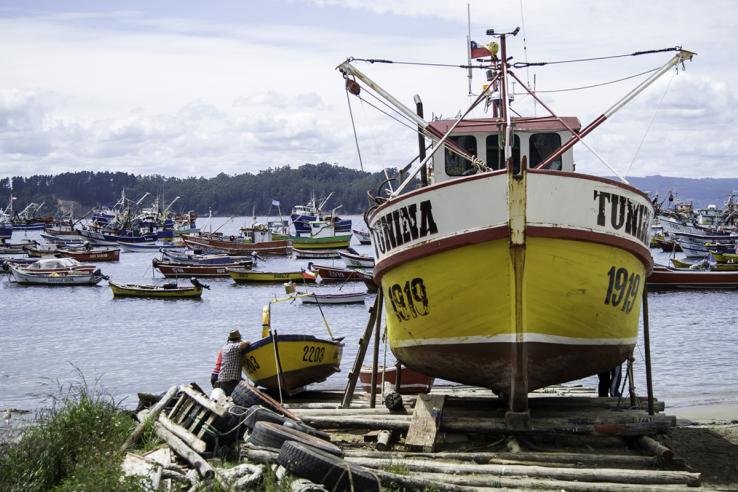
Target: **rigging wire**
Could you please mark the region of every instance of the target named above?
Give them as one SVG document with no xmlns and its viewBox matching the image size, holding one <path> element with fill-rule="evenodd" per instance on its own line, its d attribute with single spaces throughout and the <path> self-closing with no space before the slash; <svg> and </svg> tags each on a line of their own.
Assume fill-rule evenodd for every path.
<svg viewBox="0 0 738 492">
<path fill-rule="evenodd" d="M 643 144 L 654 122 L 660 108 L 669 90 L 671 84 L 676 74 L 675 70 L 670 78 L 662 95 L 655 109 L 651 119 L 644 133 L 643 137 L 636 150 L 632 160 L 629 165 L 624 175 L 625 177 L 629 173 L 637 158 Z"/>
<path fill-rule="evenodd" d="M 524 17 L 523 0 L 520 0 L 520 7 L 521 23 L 523 39 L 523 47 L 525 62 L 527 65 L 528 61 L 528 53 L 527 48 L 526 33 Z M 526 66 L 526 85 L 530 88 L 530 70 L 529 66 Z"/>
<path fill-rule="evenodd" d="M 352 125 L 355 142 L 361 170 L 362 172 L 364 171 L 363 166 L 363 162 L 359 145 L 357 133 L 351 104 L 348 90 L 346 90 L 347 101 Z"/>
<path fill-rule="evenodd" d="M 348 62 L 357 61 L 366 62 L 372 64 L 377 63 L 390 64 L 403 65 L 426 66 L 433 67 L 456 68 L 471 69 L 469 68 L 486 69 L 490 67 L 481 64 L 477 65 L 462 64 L 464 65 L 454 64 L 433 63 L 427 62 L 418 62 L 398 61 L 383 59 L 374 59 L 370 58 L 368 59 L 349 57 Z"/>
<path fill-rule="evenodd" d="M 610 81 L 601 83 L 564 89 L 546 90 L 540 90 L 534 91 L 537 93 L 555 93 L 575 91 L 589 89 L 609 85 L 631 79 L 636 78 L 648 74 L 652 73 L 660 69 L 660 67 L 652 69 L 643 72 Z M 525 94 L 524 92 L 519 94 Z"/>
<path fill-rule="evenodd" d="M 548 62 L 518 62 L 511 65 L 515 68 L 524 68 L 530 66 L 542 66 L 556 64 L 576 63 L 593 61 L 597 61 L 644 55 L 682 50 L 680 46 L 673 47 L 653 50 L 638 51 L 633 53 L 595 57 L 576 59 L 552 61 Z"/>
<path fill-rule="evenodd" d="M 394 120 L 400 124 L 410 129 L 414 132 L 417 132 L 417 129 L 404 122 L 397 118 L 393 115 L 387 112 L 380 108 L 361 96 L 357 96 L 361 102 L 366 104 L 370 106 L 385 115 Z"/>
</svg>

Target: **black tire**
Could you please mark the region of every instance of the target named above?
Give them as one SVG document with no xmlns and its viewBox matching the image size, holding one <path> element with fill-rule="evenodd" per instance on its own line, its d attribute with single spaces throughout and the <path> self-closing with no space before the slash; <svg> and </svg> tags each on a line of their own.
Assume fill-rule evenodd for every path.
<svg viewBox="0 0 738 492">
<path fill-rule="evenodd" d="M 330 490 L 336 492 L 379 492 L 381 488 L 380 480 L 369 470 L 361 466 L 349 463 L 342 459 L 301 443 L 293 441 L 286 441 L 282 447 L 277 461 L 290 472 L 295 475 L 323 485 Z"/>
<path fill-rule="evenodd" d="M 331 454 L 337 456 L 342 456 L 342 450 L 338 446 L 306 433 L 270 422 L 261 421 L 256 423 L 252 432 L 248 439 L 249 443 L 258 446 L 280 449 L 285 442 L 290 441 L 296 441 Z"/>
<path fill-rule="evenodd" d="M 252 385 L 244 381 L 240 381 L 233 391 L 230 396 L 236 405 L 246 408 L 250 408 L 251 406 L 258 405 L 290 418 L 297 421 L 301 419 L 285 408 L 278 402 Z"/>
<path fill-rule="evenodd" d="M 270 422 L 303 432 L 330 442 L 330 435 L 301 422 L 296 421 L 287 417 L 280 415 L 273 411 L 260 406 L 252 406 L 248 411 L 243 423 L 248 429 L 252 430 L 258 421 Z"/>
</svg>

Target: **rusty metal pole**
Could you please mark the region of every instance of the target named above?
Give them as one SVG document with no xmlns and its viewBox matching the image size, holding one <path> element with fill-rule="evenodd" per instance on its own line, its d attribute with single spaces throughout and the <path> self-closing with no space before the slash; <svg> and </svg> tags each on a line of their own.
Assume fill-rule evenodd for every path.
<svg viewBox="0 0 738 492">
<path fill-rule="evenodd" d="M 370 408 L 375 408 L 376 404 L 376 389 L 378 368 L 379 352 L 379 342 L 382 319 L 383 301 L 383 296 L 381 288 L 377 296 L 377 307 L 375 330 L 373 353 L 373 361 L 371 379 L 370 402 Z"/>
<path fill-rule="evenodd" d="M 655 415 L 652 379 L 652 373 L 650 347 L 649 317 L 648 308 L 647 280 L 644 284 L 642 299 L 644 348 L 645 354 L 646 382 L 647 384 L 648 410 L 649 415 Z"/>
</svg>

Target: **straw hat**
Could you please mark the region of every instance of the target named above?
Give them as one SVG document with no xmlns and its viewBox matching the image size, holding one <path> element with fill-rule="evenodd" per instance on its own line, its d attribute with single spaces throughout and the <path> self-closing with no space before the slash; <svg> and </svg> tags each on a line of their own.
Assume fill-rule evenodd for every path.
<svg viewBox="0 0 738 492">
<path fill-rule="evenodd" d="M 228 341 L 240 341 L 241 339 L 241 335 L 239 330 L 233 330 L 229 332 Z"/>
</svg>

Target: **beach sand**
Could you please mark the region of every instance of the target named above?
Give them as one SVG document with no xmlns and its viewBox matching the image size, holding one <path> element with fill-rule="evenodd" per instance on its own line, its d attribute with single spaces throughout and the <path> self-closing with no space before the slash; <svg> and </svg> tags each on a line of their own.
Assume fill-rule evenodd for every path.
<svg viewBox="0 0 738 492">
<path fill-rule="evenodd" d="M 717 422 L 734 422 L 738 423 L 738 402 L 734 403 L 721 403 L 680 407 L 667 407 L 666 413 L 677 416 L 678 419 L 684 419 L 692 421 L 696 423 Z"/>
</svg>

